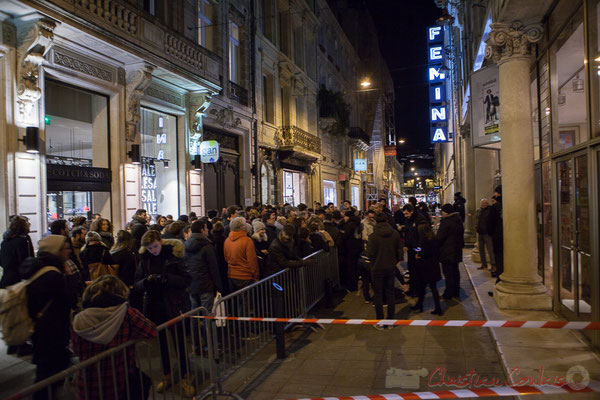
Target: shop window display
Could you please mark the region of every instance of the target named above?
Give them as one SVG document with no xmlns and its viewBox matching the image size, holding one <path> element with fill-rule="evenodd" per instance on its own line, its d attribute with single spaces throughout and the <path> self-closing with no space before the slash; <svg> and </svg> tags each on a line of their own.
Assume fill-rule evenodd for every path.
<svg viewBox="0 0 600 400">
<path fill-rule="evenodd" d="M 154 216 L 158 214 L 165 215 L 178 215 L 179 205 L 177 163 L 177 122 L 175 116 L 143 108 L 141 112 L 141 154 L 142 158 L 141 169 L 141 192 L 142 208 L 146 209 L 148 213 Z"/>
</svg>

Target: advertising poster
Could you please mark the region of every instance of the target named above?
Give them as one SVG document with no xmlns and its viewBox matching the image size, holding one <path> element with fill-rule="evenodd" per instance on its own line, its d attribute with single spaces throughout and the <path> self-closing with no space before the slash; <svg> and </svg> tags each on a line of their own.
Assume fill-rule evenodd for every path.
<svg viewBox="0 0 600 400">
<path fill-rule="evenodd" d="M 477 71 L 472 74 L 471 85 L 471 93 L 472 105 L 471 109 L 473 146 L 484 146 L 500 142 L 500 119 L 501 105 L 498 66 L 492 66 Z"/>
</svg>

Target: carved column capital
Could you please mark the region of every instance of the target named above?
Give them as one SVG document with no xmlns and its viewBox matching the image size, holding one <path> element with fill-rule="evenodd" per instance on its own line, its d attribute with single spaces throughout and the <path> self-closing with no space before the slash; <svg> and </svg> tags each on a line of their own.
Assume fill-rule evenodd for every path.
<svg viewBox="0 0 600 400">
<path fill-rule="evenodd" d="M 17 68 L 17 93 L 18 113 L 17 118 L 20 123 L 28 125 L 32 123 L 32 111 L 35 104 L 42 94 L 41 89 L 38 82 L 39 78 L 40 67 L 44 61 L 44 57 L 53 45 L 54 35 L 54 31 L 59 23 L 42 15 L 23 21 L 17 21 L 17 43 L 18 47 L 17 52 L 18 61 Z"/>
<path fill-rule="evenodd" d="M 127 109 L 126 118 L 126 140 L 130 142 L 135 142 L 137 137 L 140 119 L 140 100 L 144 94 L 144 90 L 150 85 L 152 78 L 152 73 L 156 67 L 153 65 L 145 62 L 132 66 L 126 67 L 126 77 L 125 81 L 126 89 L 126 105 Z"/>
<path fill-rule="evenodd" d="M 538 42 L 542 37 L 543 29 L 541 24 L 533 24 L 525 26 L 518 20 L 509 25 L 502 23 L 492 23 L 490 26 L 492 30 L 486 40 L 486 44 L 485 57 L 499 64 L 515 58 L 528 57 L 532 54 L 532 44 Z"/>
</svg>

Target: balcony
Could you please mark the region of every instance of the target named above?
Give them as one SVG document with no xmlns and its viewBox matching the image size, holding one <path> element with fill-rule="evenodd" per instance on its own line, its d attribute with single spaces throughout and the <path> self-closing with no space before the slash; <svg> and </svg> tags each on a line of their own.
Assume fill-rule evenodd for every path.
<svg viewBox="0 0 600 400">
<path fill-rule="evenodd" d="M 248 95 L 248 90 L 229 80 L 229 97 L 240 104 L 244 106 L 249 106 Z"/>
<path fill-rule="evenodd" d="M 278 147 L 280 151 L 285 151 L 293 153 L 297 158 L 311 159 L 315 160 L 320 158 L 321 150 L 321 139 L 295 126 L 283 126 L 278 129 L 276 135 Z"/>
</svg>

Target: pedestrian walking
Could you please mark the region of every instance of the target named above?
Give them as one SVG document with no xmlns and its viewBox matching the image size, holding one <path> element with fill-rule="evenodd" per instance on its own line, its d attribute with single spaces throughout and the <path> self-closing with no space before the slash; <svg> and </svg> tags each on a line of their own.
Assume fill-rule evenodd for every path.
<svg viewBox="0 0 600 400">
<path fill-rule="evenodd" d="M 464 245 L 464 229 L 459 213 L 454 211 L 454 207 L 450 204 L 444 204 L 442 207 L 442 219 L 436 237 L 440 250 L 440 260 L 445 280 L 445 291 L 442 296 L 445 299 L 450 299 L 454 297 L 459 297 L 460 287 L 460 278 L 459 263 L 462 262 L 462 252 Z"/>
<path fill-rule="evenodd" d="M 157 333 L 155 324 L 149 320 L 139 311 L 128 305 L 129 288 L 119 279 L 112 275 L 105 275 L 88 285 L 83 294 L 82 311 L 76 315 L 73 321 L 72 348 L 82 362 L 118 345 L 132 340 L 156 337 Z M 93 400 L 127 398 L 134 400 L 147 398 L 150 390 L 151 380 L 145 373 L 140 372 L 136 364 L 135 346 L 131 345 L 124 350 L 100 361 L 98 366 L 88 367 L 77 372 L 75 379 L 76 395 L 77 400 Z"/>
<path fill-rule="evenodd" d="M 487 199 L 483 198 L 480 203 L 480 208 L 476 210 L 475 225 L 476 231 L 478 235 L 478 247 L 482 264 L 478 269 L 488 269 L 487 261 L 489 257 L 491 265 L 491 271 L 496 271 L 496 264 L 494 254 L 492 233 L 490 229 L 491 225 L 490 219 L 492 210 Z"/>
<path fill-rule="evenodd" d="M 371 277 L 374 293 L 374 300 L 376 315 L 376 319 L 383 319 L 383 298 L 384 294 L 387 304 L 387 319 L 394 319 L 395 315 L 394 309 L 395 305 L 394 287 L 395 271 L 397 263 L 403 258 L 403 249 L 400 234 L 389 225 L 387 216 L 382 213 L 376 217 L 376 224 L 373 232 L 369 237 L 367 245 L 367 253 L 371 262 Z M 378 329 L 384 328 L 380 325 L 373 326 Z"/>
<path fill-rule="evenodd" d="M 36 365 L 36 371 L 35 382 L 39 382 L 66 369 L 70 363 L 70 357 L 68 347 L 70 336 L 70 318 L 71 310 L 77 303 L 79 283 L 69 268 L 65 268 L 65 263 L 69 258 L 71 248 L 66 236 L 50 234 L 38 242 L 38 253 L 36 257 L 27 258 L 19 268 L 20 274 L 23 279 L 30 279 L 45 266 L 54 268 L 44 273 L 27 286 L 28 314 L 35 321 L 34 330 L 31 338 L 33 346 L 33 356 L 32 363 Z M 48 389 L 44 389 L 34 394 L 33 399 L 47 399 L 49 394 Z M 57 387 L 58 383 L 52 386 L 54 391 Z"/>
<path fill-rule="evenodd" d="M 437 288 L 437 281 L 441 280 L 441 275 L 439 261 L 439 251 L 435 236 L 431 227 L 428 223 L 422 223 L 417 226 L 418 246 L 415 250 L 415 257 L 416 263 L 415 268 L 417 276 L 418 290 L 418 302 L 410 309 L 422 312 L 426 289 L 429 287 L 433 297 L 435 308 L 432 312 L 432 314 L 442 315 L 443 313 Z"/>
<path fill-rule="evenodd" d="M 158 325 L 170 320 L 189 310 L 189 299 L 188 288 L 192 277 L 185 269 L 184 264 L 185 248 L 182 242 L 176 239 L 162 239 L 157 231 L 151 230 L 144 234 L 141 240 L 140 259 L 136 272 L 134 290 L 144 295 L 143 314 Z M 196 393 L 192 381 L 188 375 L 188 362 L 183 335 L 184 328 L 180 322 L 172 325 L 159 333 L 159 343 L 163 372 L 164 376 L 155 388 L 158 393 L 164 393 L 175 381 L 171 374 L 171 358 L 179 360 L 180 387 L 186 397 L 191 397 Z M 175 351 L 179 353 L 171 357 L 168 342 L 168 336 L 173 338 Z"/>
</svg>

